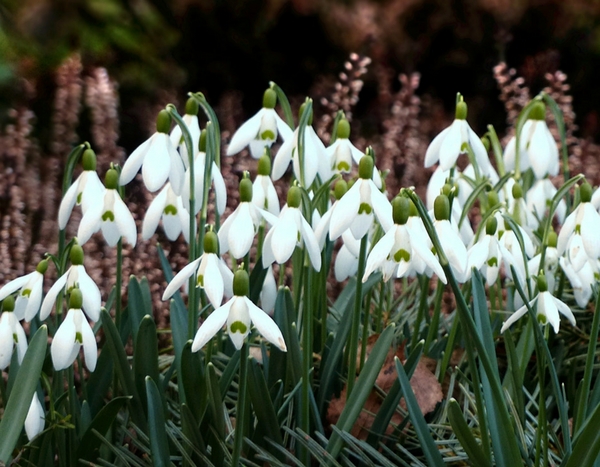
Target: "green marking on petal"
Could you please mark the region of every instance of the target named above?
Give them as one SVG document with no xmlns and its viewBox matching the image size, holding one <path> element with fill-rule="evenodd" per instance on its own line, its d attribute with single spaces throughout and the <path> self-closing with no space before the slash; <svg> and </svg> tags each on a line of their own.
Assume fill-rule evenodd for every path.
<svg viewBox="0 0 600 467">
<path fill-rule="evenodd" d="M 463 142 L 460 149 L 461 153 L 461 154 L 466 153 L 468 148 L 468 144 L 467 142 Z"/>
<path fill-rule="evenodd" d="M 577 224 L 574 229 L 575 233 L 581 235 L 581 225 L 579 224 Z"/>
<path fill-rule="evenodd" d="M 204 285 L 204 276 L 200 274 L 198 274 L 197 279 L 197 287 L 203 287 Z"/>
<path fill-rule="evenodd" d="M 544 325 L 547 323 L 547 319 L 546 315 L 539 313 L 541 314 L 537 314 L 537 319 L 540 324 Z"/>
<path fill-rule="evenodd" d="M 497 267 L 498 265 L 498 259 L 495 257 L 491 257 L 487 262 L 488 266 L 493 267 Z"/>
<path fill-rule="evenodd" d="M 82 198 L 82 192 L 78 193 L 76 201 L 76 202 L 78 205 L 81 204 Z"/>
<path fill-rule="evenodd" d="M 372 208 L 369 204 L 365 203 L 361 203 L 359 207 L 358 213 L 359 215 L 363 213 L 367 214 L 367 215 L 371 214 L 372 210 Z"/>
<path fill-rule="evenodd" d="M 76 332 L 75 341 L 76 342 L 80 344 L 84 343 L 83 342 L 82 334 L 80 332 Z"/>
<path fill-rule="evenodd" d="M 350 171 L 350 165 L 345 161 L 340 161 L 337 166 L 337 170 L 341 172 L 344 171 Z"/>
<path fill-rule="evenodd" d="M 177 208 L 173 205 L 166 205 L 164 209 L 164 214 L 169 215 L 173 215 L 173 216 L 177 215 Z"/>
<path fill-rule="evenodd" d="M 114 213 L 111 211 L 106 211 L 102 216 L 102 221 L 109 221 L 114 222 L 115 218 Z"/>
<path fill-rule="evenodd" d="M 20 295 L 24 297 L 30 297 L 31 291 L 31 289 L 22 289 L 22 290 Z"/>
<path fill-rule="evenodd" d="M 18 343 L 19 342 L 18 337 L 16 333 L 13 333 L 13 339 L 15 343 Z"/>
<path fill-rule="evenodd" d="M 230 332 L 234 333 L 237 332 L 241 332 L 239 333 L 244 334 L 248 331 L 247 325 L 240 321 L 234 321 L 230 326 Z"/>
<path fill-rule="evenodd" d="M 394 254 L 394 260 L 399 263 L 402 261 L 409 262 L 411 257 L 410 253 L 407 250 L 401 249 Z"/>
<path fill-rule="evenodd" d="M 260 139 L 263 140 L 271 140 L 269 141 L 275 140 L 275 135 L 273 131 L 269 130 L 264 130 L 260 135 Z"/>
</svg>

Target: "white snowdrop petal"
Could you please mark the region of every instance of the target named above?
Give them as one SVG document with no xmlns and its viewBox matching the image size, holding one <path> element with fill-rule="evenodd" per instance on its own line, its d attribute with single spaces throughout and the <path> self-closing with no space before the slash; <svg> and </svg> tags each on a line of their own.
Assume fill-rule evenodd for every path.
<svg viewBox="0 0 600 467">
<path fill-rule="evenodd" d="M 0 301 L 5 299 L 5 298 L 24 286 L 33 276 L 34 272 L 33 272 L 23 276 L 19 277 L 9 282 L 3 286 L 0 290 Z"/>
<path fill-rule="evenodd" d="M 261 335 L 270 342 L 279 348 L 281 351 L 286 352 L 287 348 L 280 329 L 270 316 L 259 308 L 246 297 L 242 297 L 246 305 L 252 322 L 258 330 Z"/>
<path fill-rule="evenodd" d="M 227 241 L 228 243 L 230 253 L 237 259 L 244 257 L 250 250 L 254 239 L 254 225 L 250 210 L 251 203 L 247 202 L 241 202 L 236 210 L 237 214 L 229 228 Z"/>
<path fill-rule="evenodd" d="M 76 342 L 76 328 L 73 315 L 75 310 L 71 309 L 70 308 L 65 319 L 61 324 L 54 336 L 51 346 L 51 356 L 55 370 L 58 371 L 66 368 L 72 364 L 76 354 L 79 350 L 80 344 Z"/>
<path fill-rule="evenodd" d="M 169 188 L 167 184 L 153 200 L 146 211 L 142 227 L 142 238 L 146 240 L 150 239 L 155 233 L 165 208 L 167 199 L 167 192 Z"/>
<path fill-rule="evenodd" d="M 441 170 L 449 170 L 455 165 L 458 157 L 461 152 L 462 139 L 461 134 L 461 121 L 455 120 L 449 129 L 439 150 L 439 159 Z"/>
<path fill-rule="evenodd" d="M 34 393 L 24 424 L 25 429 L 28 440 L 31 441 L 39 434 L 43 431 L 45 424 L 45 413 L 43 408 L 36 393 Z"/>
<path fill-rule="evenodd" d="M 219 266 L 219 259 L 216 254 L 205 253 L 204 261 L 205 265 L 203 272 L 203 287 L 207 296 L 214 308 L 218 308 L 222 302 L 224 291 L 224 287 L 223 280 Z"/>
<path fill-rule="evenodd" d="M 130 182 L 138 172 L 144 161 L 147 153 L 154 138 L 154 134 L 138 147 L 126 160 L 120 173 L 119 185 L 123 186 Z"/>
<path fill-rule="evenodd" d="M 124 236 L 126 240 L 133 248 L 136 244 L 137 238 L 137 232 L 135 222 L 131 213 L 118 194 L 116 194 L 114 202 L 114 208 L 115 222 L 120 236 Z"/>
<path fill-rule="evenodd" d="M 336 207 L 331 216 L 329 232 L 330 239 L 333 241 L 340 237 L 350 226 L 358 214 L 361 198 L 360 189 L 361 179 L 359 179 L 344 195 L 338 202 Z"/>
<path fill-rule="evenodd" d="M 213 311 L 202 324 L 196 333 L 191 348 L 192 352 L 196 352 L 202 348 L 223 326 L 226 323 L 234 298 L 222 306 Z"/>
<path fill-rule="evenodd" d="M 144 184 L 149 191 L 154 192 L 161 188 L 167 180 L 171 167 L 171 159 L 167 147 L 168 135 L 163 133 L 156 133 L 152 143 L 149 147 L 142 166 L 142 173 Z"/>
<path fill-rule="evenodd" d="M 41 306 L 40 313 L 40 320 L 43 321 L 48 317 L 55 303 L 59 293 L 64 289 L 67 282 L 68 275 L 70 270 L 68 270 L 65 274 L 58 279 L 49 290 L 44 299 Z"/>
<path fill-rule="evenodd" d="M 434 164 L 439 161 L 440 155 L 440 149 L 447 135 L 450 130 L 451 126 L 446 128 L 435 137 L 429 145 L 426 151 L 425 159 L 424 164 L 425 168 L 430 167 Z"/>
<path fill-rule="evenodd" d="M 162 299 L 163 301 L 168 299 L 188 281 L 188 280 L 197 270 L 201 261 L 202 257 L 201 257 L 186 265 L 171 281 L 168 285 L 163 294 Z"/>
<path fill-rule="evenodd" d="M 261 109 L 252 117 L 244 123 L 242 125 L 234 134 L 230 142 L 226 152 L 227 156 L 230 156 L 238 153 L 252 141 L 257 137 L 263 115 L 265 109 Z"/>
<path fill-rule="evenodd" d="M 73 209 L 76 203 L 78 193 L 79 183 L 81 179 L 82 175 L 79 176 L 79 177 L 69 188 L 62 199 L 59 208 L 58 219 L 59 229 L 63 230 L 66 226 Z"/>
<path fill-rule="evenodd" d="M 97 351 L 97 345 L 95 337 L 93 331 L 90 326 L 86 319 L 82 315 L 82 323 L 81 330 L 83 343 L 83 347 L 86 367 L 91 372 L 95 371 L 98 356 Z"/>
</svg>

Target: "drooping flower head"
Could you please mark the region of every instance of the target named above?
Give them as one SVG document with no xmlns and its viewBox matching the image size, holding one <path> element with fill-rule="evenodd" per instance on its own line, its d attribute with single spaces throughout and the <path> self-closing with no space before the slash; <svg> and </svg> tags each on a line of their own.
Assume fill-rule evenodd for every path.
<svg viewBox="0 0 600 467">
<path fill-rule="evenodd" d="M 280 208 L 279 199 L 270 175 L 271 175 L 271 161 L 268 150 L 265 148 L 265 152 L 259 160 L 258 165 L 257 175 L 253 184 L 253 190 L 252 203 L 256 205 L 259 208 L 269 212 L 275 216 L 278 216 L 280 212 Z"/>
<path fill-rule="evenodd" d="M 31 273 L 13 280 L 3 286 L 0 290 L 0 300 L 3 300 L 16 291 L 20 289 L 19 293 L 16 300 L 14 311 L 17 320 L 25 319 L 28 323 L 36 315 L 40 308 L 43 291 L 43 278 L 48 266 L 48 261 L 45 259 L 38 263 L 36 270 Z"/>
<path fill-rule="evenodd" d="M 200 327 L 197 332 L 192 345 L 192 352 L 198 351 L 226 324 L 228 335 L 237 349 L 241 348 L 247 335 L 250 333 L 251 325 L 254 324 L 262 336 L 281 350 L 285 352 L 287 348 L 281 332 L 278 326 L 264 311 L 259 308 L 247 297 L 249 290 L 249 276 L 245 270 L 241 269 L 235 272 L 233 283 L 233 298 L 224 305 L 213 311 Z"/>
<path fill-rule="evenodd" d="M 467 267 L 467 259 L 468 257 L 466 248 L 459 235 L 457 227 L 450 222 L 450 209 L 449 200 L 447 196 L 443 194 L 437 197 L 434 203 L 434 226 L 443 250 L 448 260 L 450 266 L 456 278 L 460 282 L 465 282 L 468 278 L 469 271 Z"/>
<path fill-rule="evenodd" d="M 190 134 L 193 151 L 195 152 L 198 147 L 201 133 L 198 118 L 199 105 L 197 101 L 194 97 L 190 97 L 186 102 L 185 113 L 182 118 Z M 184 142 L 182 129 L 179 125 L 175 125 L 170 134 L 170 139 L 173 147 L 179 149 L 184 166 L 187 168 L 189 164 L 190 157 L 188 153 L 187 146 Z"/>
<path fill-rule="evenodd" d="M 161 219 L 166 236 L 169 240 L 175 241 L 182 232 L 187 243 L 189 243 L 189 214 L 183 205 L 181 197 L 176 195 L 172 189 L 170 182 L 167 183 L 159 194 L 151 203 L 146 212 L 142 227 L 142 238 L 146 240 L 150 239 L 155 232 Z"/>
<path fill-rule="evenodd" d="M 15 346 L 17 351 L 18 362 L 21 363 L 27 349 L 27 341 L 25 333 L 22 327 L 14 313 L 15 301 L 12 295 L 8 295 L 2 302 L 2 307 L 3 311 L 0 315 L 0 371 L 5 369 L 10 363 Z"/>
</svg>

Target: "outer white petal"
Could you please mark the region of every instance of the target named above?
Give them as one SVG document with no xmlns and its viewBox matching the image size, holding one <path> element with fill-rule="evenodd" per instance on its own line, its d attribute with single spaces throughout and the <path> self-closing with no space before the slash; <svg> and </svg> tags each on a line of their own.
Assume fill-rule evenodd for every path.
<svg viewBox="0 0 600 467">
<path fill-rule="evenodd" d="M 291 256 L 296 246 L 298 237 L 299 227 L 295 221 L 295 213 L 292 209 L 297 210 L 297 208 L 288 208 L 287 206 L 282 210 L 279 222 L 272 228 L 273 234 L 271 241 L 271 247 L 275 260 L 281 264 L 286 262 Z"/>
<path fill-rule="evenodd" d="M 424 164 L 425 167 L 429 167 L 439 161 L 440 156 L 439 154 L 441 146 L 445 139 L 447 134 L 450 130 L 451 126 L 446 128 L 435 137 L 429 145 L 426 152 Z"/>
<path fill-rule="evenodd" d="M 94 233 L 95 233 L 101 228 L 102 220 L 101 218 L 103 210 L 103 202 L 98 202 L 97 204 L 90 207 L 84 214 L 79 225 L 77 235 L 79 244 L 82 245 L 86 243 Z"/>
<path fill-rule="evenodd" d="M 551 158 L 552 154 L 548 139 L 544 131 L 548 131 L 547 127 L 544 122 L 536 122 L 528 149 L 531 167 L 532 167 L 536 179 L 541 179 L 549 173 L 549 170 L 553 163 L 550 158 Z"/>
<path fill-rule="evenodd" d="M 10 295 L 27 284 L 30 279 L 35 275 L 35 271 L 24 276 L 19 277 L 9 282 L 3 286 L 0 290 L 0 301 L 5 299 L 9 295 Z"/>
<path fill-rule="evenodd" d="M 98 356 L 97 351 L 97 345 L 95 337 L 93 331 L 85 317 L 81 315 L 81 330 L 83 343 L 83 347 L 86 367 L 91 372 L 95 371 Z"/>
<path fill-rule="evenodd" d="M 149 147 L 142 166 L 142 173 L 144 184 L 149 191 L 154 192 L 161 188 L 167 180 L 171 167 L 171 160 L 167 144 L 169 142 L 168 135 L 164 133 L 155 133 L 152 143 Z"/>
<path fill-rule="evenodd" d="M 227 201 L 227 192 L 225 183 L 219 167 L 213 161 L 211 174 L 214 185 L 215 194 L 217 207 L 217 211 L 221 216 L 224 212 L 226 207 Z"/>
<path fill-rule="evenodd" d="M 32 320 L 40 309 L 42 299 L 43 291 L 43 275 L 35 271 L 36 275 L 35 282 L 30 282 L 31 286 L 30 290 L 31 290 L 25 309 L 24 308 L 23 318 L 28 322 Z M 17 298 L 17 303 L 21 297 Z M 15 308 L 16 311 L 16 305 Z"/>
<path fill-rule="evenodd" d="M 350 276 L 356 273 L 358 268 L 358 261 L 357 257 L 352 254 L 349 250 L 346 245 L 342 245 L 340 249 L 337 254 L 334 265 L 334 273 L 335 277 L 338 282 L 344 281 L 346 279 Z"/>
<path fill-rule="evenodd" d="M 215 254 L 209 254 L 205 253 L 204 258 L 203 265 L 201 264 L 200 269 L 204 266 L 202 273 L 203 275 L 203 287 L 207 296 L 214 308 L 218 308 L 222 303 L 224 291 L 224 283 L 219 266 L 219 257 Z"/>
<path fill-rule="evenodd" d="M 125 237 L 126 241 L 133 247 L 136 245 L 137 237 L 137 232 L 134 219 L 131 213 L 118 194 L 116 194 L 114 202 L 114 211 L 115 219 L 120 235 Z"/>
<path fill-rule="evenodd" d="M 470 269 L 474 267 L 475 269 L 480 270 L 489 258 L 490 244 L 490 240 L 491 236 L 485 235 L 480 241 L 475 244 L 469 249 L 468 254 L 468 268 Z"/>
<path fill-rule="evenodd" d="M 556 303 L 555 304 L 554 297 L 547 291 L 542 292 L 538 295 L 537 308 L 537 313 L 538 315 L 542 314 L 546 317 L 548 322 L 553 328 L 555 333 L 558 333 L 560 326 L 560 319 Z"/>
<path fill-rule="evenodd" d="M 272 178 L 274 181 L 280 179 L 284 175 L 287 170 L 292 159 L 292 155 L 295 150 L 296 146 L 297 134 L 297 130 L 293 133 L 293 137 L 286 139 L 279 149 L 273 161 L 272 172 Z"/>
<path fill-rule="evenodd" d="M 170 163 L 170 168 L 168 178 L 174 193 L 179 196 L 181 194 L 184 182 L 185 170 L 185 166 L 180 155 L 167 138 L 166 142 Z"/>
<path fill-rule="evenodd" d="M 250 211 L 251 203 L 249 202 L 241 202 L 236 210 L 237 214 L 230 226 L 227 235 L 227 241 L 231 254 L 237 259 L 241 258 L 249 252 L 253 242 L 255 233 L 254 229 L 254 225 Z"/>
<path fill-rule="evenodd" d="M 40 320 L 44 321 L 49 315 L 56 301 L 58 295 L 65 287 L 70 269 L 65 274 L 58 279 L 49 290 L 42 303 L 40 311 Z"/>
<path fill-rule="evenodd" d="M 581 203 L 580 207 L 583 211 L 583 218 L 581 222 L 581 235 L 584 247 L 586 252 L 591 259 L 596 259 L 600 257 L 600 243 L 598 239 L 598 236 L 600 232 L 600 216 L 591 203 L 587 202 L 588 203 Z"/>
<path fill-rule="evenodd" d="M 61 201 L 59 209 L 58 217 L 59 229 L 63 230 L 66 226 L 68 222 L 69 218 L 76 203 L 79 186 L 79 183 L 83 174 L 81 174 L 74 183 L 70 186 L 65 195 Z"/>
<path fill-rule="evenodd" d="M 54 337 L 51 346 L 51 356 L 55 370 L 61 370 L 70 366 L 73 362 L 81 345 L 76 342 L 76 329 L 74 313 L 75 310 L 71 309 L 70 308 L 65 319 L 61 324 Z"/>
<path fill-rule="evenodd" d="M 436 221 L 435 226 L 443 249 L 448 259 L 450 264 L 460 276 L 464 275 L 467 270 L 467 253 L 466 248 L 456 232 L 452 227 L 449 221 Z"/>
<path fill-rule="evenodd" d="M 571 237 L 568 247 L 567 253 L 569 261 L 576 272 L 579 271 L 590 258 L 588 257 L 584 247 L 581 235 L 576 234 Z"/>
<path fill-rule="evenodd" d="M 264 268 L 270 267 L 275 260 L 272 245 L 272 240 L 274 232 L 273 227 L 267 234 L 264 240 L 262 254 L 262 262 Z"/>
<path fill-rule="evenodd" d="M 14 344 L 13 335 L 9 320 L 9 314 L 12 315 L 12 312 L 3 312 L 0 316 L 0 370 L 3 370 L 9 366 L 13 352 Z"/>
<path fill-rule="evenodd" d="M 489 158 L 488 152 L 482 142 L 478 135 L 468 125 L 468 131 L 469 143 L 473 151 L 480 170 L 485 174 L 488 174 L 491 164 Z"/>
<path fill-rule="evenodd" d="M 332 214 L 330 223 L 329 234 L 331 241 L 335 240 L 344 233 L 344 231 L 348 229 L 358 214 L 358 212 L 361 200 L 360 187 L 363 179 L 359 179 L 355 183 L 344 195 L 338 202 L 336 207 Z"/>
<path fill-rule="evenodd" d="M 168 299 L 181 287 L 185 284 L 188 280 L 197 270 L 201 261 L 202 257 L 200 257 L 187 265 L 174 277 L 168 285 L 163 294 L 162 299 L 163 301 Z"/>
<path fill-rule="evenodd" d="M 97 203 L 99 199 L 102 199 L 105 188 L 100 180 L 96 171 L 86 171 L 82 174 L 85 178 L 82 183 L 85 181 L 83 188 L 81 190 L 81 202 L 82 212 L 85 213 L 92 206 Z"/>
<path fill-rule="evenodd" d="M 233 297 L 233 279 L 234 275 L 225 261 L 220 257 L 218 264 L 221 275 L 223 280 L 224 290 L 224 295 L 227 299 Z"/>
<path fill-rule="evenodd" d="M 269 315 L 259 308 L 247 297 L 242 297 L 247 306 L 249 315 L 251 320 L 262 336 L 270 342 L 278 347 L 281 351 L 286 352 L 287 348 L 281 332 L 278 326 Z"/>
<path fill-rule="evenodd" d="M 169 185 L 167 184 L 153 200 L 147 210 L 144 219 L 142 227 L 142 238 L 146 240 L 150 239 L 155 232 L 164 211 L 166 204 Z"/>
<path fill-rule="evenodd" d="M 441 170 L 449 170 L 455 165 L 458 157 L 461 152 L 461 146 L 463 142 L 462 135 L 462 128 L 467 121 L 461 120 L 455 120 L 449 128 L 449 130 L 439 150 L 439 159 Z"/>
<path fill-rule="evenodd" d="M 501 333 L 502 333 L 512 325 L 516 321 L 527 313 L 527 306 L 524 305 L 512 314 L 505 322 L 501 328 Z M 530 304 L 530 306 L 533 306 L 534 301 L 537 300 L 537 296 Z"/>
<path fill-rule="evenodd" d="M 15 344 L 17 351 L 18 361 L 20 365 L 22 362 L 28 347 L 27 338 L 22 326 L 13 314 L 14 321 L 13 326 L 13 340 L 16 334 L 17 338 Z"/>
<path fill-rule="evenodd" d="M 39 434 L 43 431 L 45 424 L 45 413 L 37 395 L 34 393 L 24 424 L 24 425 L 28 440 L 31 441 Z"/>
<path fill-rule="evenodd" d="M 571 285 L 574 289 L 582 289 L 583 285 L 577 273 L 573 268 L 571 264 L 567 261 L 565 257 L 560 257 L 559 262 L 560 265 L 569 281 Z"/>
<path fill-rule="evenodd" d="M 301 214 L 301 212 L 298 212 L 300 219 L 300 228 L 305 247 L 306 247 L 309 257 L 313 266 L 316 271 L 320 271 L 321 265 L 321 250 L 318 243 L 314 233 L 311 227 Z"/>
<path fill-rule="evenodd" d="M 379 223 L 386 232 L 393 226 L 392 208 L 391 204 L 385 195 L 379 191 L 379 190 L 371 180 L 369 180 L 369 184 L 371 184 L 371 200 L 373 209 Z"/>
<path fill-rule="evenodd" d="M 263 116 L 266 110 L 264 108 L 260 110 L 252 117 L 244 123 L 242 125 L 234 134 L 230 142 L 226 152 L 227 156 L 230 156 L 238 153 L 252 141 L 257 137 Z"/>
<path fill-rule="evenodd" d="M 129 157 L 124 164 L 120 174 L 119 184 L 124 185 L 130 182 L 138 172 L 144 161 L 147 153 L 154 138 L 154 134 L 138 147 Z"/>
<path fill-rule="evenodd" d="M 374 246 L 367 258 L 364 274 L 362 278 L 362 282 L 366 282 L 371 274 L 382 266 L 392 252 L 392 249 L 394 245 L 397 231 L 399 227 L 396 225 L 388 230 L 385 234 Z"/>
<path fill-rule="evenodd" d="M 315 236 L 317 240 L 320 250 L 322 250 L 325 244 L 326 238 L 329 232 L 331 216 L 333 211 L 337 205 L 337 200 L 323 215 L 319 220 L 315 228 Z"/>
<path fill-rule="evenodd" d="M 86 314 L 93 322 L 97 322 L 99 318 L 101 306 L 101 294 L 97 285 L 88 274 L 83 266 L 78 266 L 78 277 L 79 287 L 82 293 L 83 303 L 83 308 Z"/>
<path fill-rule="evenodd" d="M 426 265 L 435 273 L 444 284 L 447 284 L 447 278 L 442 267 L 437 257 L 435 257 L 429 248 L 426 242 L 426 238 L 419 236 L 413 228 L 409 228 L 411 246 L 414 253 L 423 260 Z M 416 263 L 416 258 L 413 258 L 413 263 Z"/>
<path fill-rule="evenodd" d="M 212 312 L 199 328 L 194 338 L 191 348 L 192 352 L 196 352 L 202 348 L 223 326 L 226 322 L 232 305 L 235 298 L 234 298 Z"/>
<path fill-rule="evenodd" d="M 570 323 L 574 326 L 576 325 L 576 321 L 574 316 L 570 308 L 564 303 L 555 297 L 551 296 L 559 312 L 568 319 Z"/>
<path fill-rule="evenodd" d="M 558 252 L 561 256 L 565 251 L 569 240 L 575 229 L 577 221 L 577 208 L 565 219 L 558 236 L 557 247 Z"/>
<path fill-rule="evenodd" d="M 260 293 L 260 302 L 263 310 L 269 314 L 272 314 L 275 305 L 277 292 L 277 284 L 275 280 L 272 267 L 269 267 L 266 274 L 263 282 L 263 286 Z"/>
<path fill-rule="evenodd" d="M 275 111 L 273 110 L 277 127 L 277 130 L 283 141 L 285 141 L 293 137 L 293 131 L 285 121 L 279 117 Z"/>
</svg>

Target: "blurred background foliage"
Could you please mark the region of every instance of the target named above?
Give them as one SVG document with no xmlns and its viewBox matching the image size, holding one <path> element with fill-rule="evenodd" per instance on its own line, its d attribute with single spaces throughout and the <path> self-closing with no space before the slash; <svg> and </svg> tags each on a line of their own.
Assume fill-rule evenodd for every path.
<svg viewBox="0 0 600 467">
<path fill-rule="evenodd" d="M 272 79 L 290 95 L 302 97 L 312 92 L 327 78 L 337 75 L 350 51 L 371 57 L 374 66 L 393 70 L 395 74 L 419 72 L 421 76 L 418 94 L 439 101 L 450 116 L 457 90 L 463 93 L 470 106 L 470 119 L 481 132 L 487 122 L 504 129 L 505 113 L 491 69 L 501 60 L 516 68 L 534 93 L 542 89 L 544 74 L 559 69 L 567 74 L 581 136 L 597 138 L 600 95 L 600 0 L 155 0 L 1 0 L 0 5 L 0 118 L 5 119 L 7 109 L 21 103 L 31 107 L 42 125 L 52 103 L 55 70 L 73 53 L 79 53 L 84 69 L 102 66 L 119 85 L 121 113 L 121 145 L 130 150 L 147 134 L 147 119 L 139 117 L 150 101 L 162 105 L 174 95 L 182 102 L 187 91 L 203 91 L 211 102 L 217 103 L 227 92 L 236 91 L 242 96 L 240 114 L 245 117 L 258 109 L 263 90 Z M 365 84 L 356 113 L 368 115 L 378 98 L 377 79 L 371 74 L 364 77 Z"/>
</svg>

